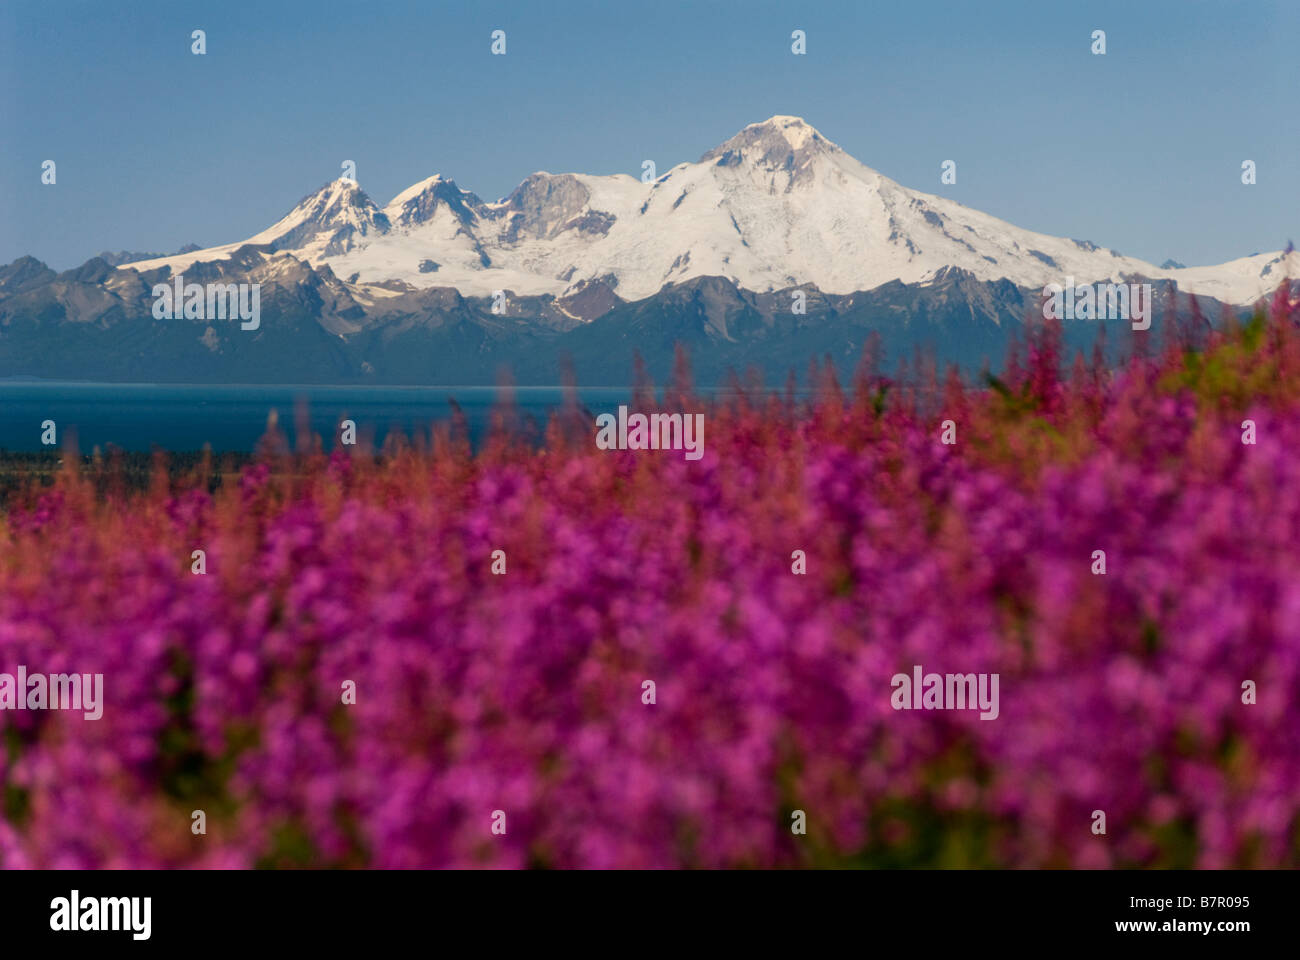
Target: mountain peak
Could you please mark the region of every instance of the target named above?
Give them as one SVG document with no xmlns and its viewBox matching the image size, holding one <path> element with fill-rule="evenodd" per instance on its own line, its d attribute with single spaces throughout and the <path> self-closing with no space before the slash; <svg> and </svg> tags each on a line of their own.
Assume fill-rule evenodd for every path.
<svg viewBox="0 0 1300 960">
<path fill-rule="evenodd" d="M 435 174 L 413 184 L 398 194 L 388 203 L 387 208 L 399 208 L 411 200 L 430 190 L 434 190 L 448 180 L 439 174 Z"/>
<path fill-rule="evenodd" d="M 354 198 L 358 195 L 364 195 L 357 181 L 349 177 L 342 176 L 328 182 L 308 197 L 320 196 L 334 198 Z"/>
<path fill-rule="evenodd" d="M 301 199 L 295 207 L 294 211 L 308 211 L 311 217 L 320 218 L 344 209 L 357 208 L 372 208 L 376 206 L 355 180 L 345 177 L 341 177 L 330 181 Z"/>
<path fill-rule="evenodd" d="M 798 116 L 776 115 L 762 122 L 751 124 L 722 144 L 702 156 L 700 162 L 717 161 L 719 166 L 734 166 L 743 163 L 774 169 L 798 170 L 815 156 L 840 151 L 839 147 L 824 137 L 811 125 Z"/>
<path fill-rule="evenodd" d="M 414 184 L 398 194 L 383 210 L 392 225 L 413 226 L 430 221 L 441 208 L 449 209 L 460 223 L 468 224 L 478 219 L 481 202 L 477 196 L 458 187 L 454 181 L 441 175 L 434 175 Z"/>
<path fill-rule="evenodd" d="M 775 131 L 785 138 L 792 148 L 797 149 L 809 140 L 815 138 L 827 142 L 815 128 L 800 117 L 789 115 L 775 115 L 762 122 L 749 125 L 746 130 L 760 129 L 766 131 Z"/>
<path fill-rule="evenodd" d="M 373 233 L 385 233 L 389 228 L 388 219 L 353 179 L 341 177 L 329 182 L 304 198 L 277 224 L 250 239 L 254 245 L 271 244 L 275 250 L 307 250 L 310 254 L 333 255 L 352 249 L 357 238 Z"/>
</svg>

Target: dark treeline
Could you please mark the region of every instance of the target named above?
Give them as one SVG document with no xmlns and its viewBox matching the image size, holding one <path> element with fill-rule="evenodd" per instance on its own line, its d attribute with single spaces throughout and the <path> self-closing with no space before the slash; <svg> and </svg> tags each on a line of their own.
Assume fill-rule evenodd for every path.
<svg viewBox="0 0 1300 960">
<path fill-rule="evenodd" d="M 154 452 L 128 451 L 110 446 L 107 451 L 76 455 L 82 472 L 93 483 L 98 494 L 104 496 L 114 491 L 126 493 L 147 491 L 160 469 L 169 477 L 197 480 L 205 473 L 209 492 L 216 492 L 225 478 L 236 474 L 257 456 L 253 453 L 243 452 L 214 453 L 210 451 Z M 14 452 L 0 448 L 0 505 L 8 506 L 16 493 L 53 485 L 69 454 L 59 449 L 34 452 Z"/>
</svg>

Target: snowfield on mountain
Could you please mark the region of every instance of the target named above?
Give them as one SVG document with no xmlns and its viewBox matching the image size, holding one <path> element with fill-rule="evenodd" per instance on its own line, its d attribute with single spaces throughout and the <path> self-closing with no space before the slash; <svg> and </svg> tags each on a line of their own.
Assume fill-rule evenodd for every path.
<svg viewBox="0 0 1300 960">
<path fill-rule="evenodd" d="M 533 174 L 505 199 L 488 203 L 441 176 L 428 177 L 403 191 L 381 210 L 352 179 L 335 180 L 304 199 L 283 219 L 246 241 L 118 266 L 144 271 L 167 265 L 174 274 L 197 262 L 224 260 L 248 242 L 288 252 L 355 284 L 399 283 L 413 288 L 450 287 L 472 297 L 504 290 L 521 295 L 571 296 L 593 282 L 603 282 L 626 301 L 652 296 L 668 283 L 721 275 L 745 290 L 767 292 L 808 284 L 833 295 L 870 290 L 890 281 L 927 282 L 951 266 L 968 271 L 980 280 L 1008 279 L 1020 286 L 1118 281 L 1134 277 L 1174 280 L 1182 291 L 1247 305 L 1272 292 L 1283 277 L 1300 275 L 1296 253 L 1280 251 L 1253 255 L 1215 266 L 1162 268 L 1090 243 L 1027 231 L 943 197 L 909 189 L 862 164 L 797 116 L 777 116 L 749 126 L 693 163 L 681 163 L 648 184 L 628 175 Z"/>
</svg>

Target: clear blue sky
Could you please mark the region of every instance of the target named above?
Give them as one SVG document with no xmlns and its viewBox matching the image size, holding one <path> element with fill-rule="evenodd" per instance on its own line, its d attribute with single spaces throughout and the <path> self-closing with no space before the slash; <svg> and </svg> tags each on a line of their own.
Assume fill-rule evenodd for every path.
<svg viewBox="0 0 1300 960">
<path fill-rule="evenodd" d="M 359 2 L 86 2 L 6 0 L 0 8 L 0 264 L 29 253 L 63 270 L 104 249 L 169 252 L 188 242 L 211 245 L 245 238 L 267 226 L 354 159 L 361 186 L 381 205 L 419 178 L 441 172 L 488 200 L 503 196 L 533 170 L 640 174 L 642 159 L 654 159 L 660 171 L 708 150 L 749 123 L 777 114 L 799 114 L 863 162 L 909 187 L 940 193 L 1029 229 L 1088 240 L 1159 263 L 1170 256 L 1189 265 L 1214 263 L 1300 241 L 1300 1 L 1146 2 L 736 2 Z M 507 30 L 507 56 L 490 56 L 490 32 Z M 1257 161 L 1258 185 L 1240 184 L 1241 160 Z M 807 31 L 808 55 L 791 55 L 790 32 Z M 207 56 L 190 54 L 190 32 L 207 31 Z M 40 184 L 41 161 L 57 161 L 57 186 Z M 957 161 L 958 184 L 940 185 L 940 163 Z M 1091 56 L 1089 35 L 1104 28 L 1109 52 Z"/>
</svg>

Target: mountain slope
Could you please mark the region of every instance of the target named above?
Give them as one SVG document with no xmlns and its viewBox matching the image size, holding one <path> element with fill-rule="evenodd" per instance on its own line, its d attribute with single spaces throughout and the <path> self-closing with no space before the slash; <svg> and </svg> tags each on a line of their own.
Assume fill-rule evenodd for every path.
<svg viewBox="0 0 1300 960">
<path fill-rule="evenodd" d="M 808 283 L 832 295 L 867 290 L 891 281 L 926 283 L 946 268 L 961 268 L 979 279 L 1040 288 L 1048 283 L 1114 281 L 1132 277 L 1174 280 L 1181 289 L 1239 305 L 1271 292 L 1283 275 L 1300 275 L 1295 254 L 1267 253 L 1208 267 L 1159 267 L 1089 243 L 1030 232 L 940 196 L 911 190 L 865 166 L 798 117 L 778 116 L 746 128 L 693 163 L 679 164 L 648 185 L 628 175 L 532 174 L 509 197 L 488 204 L 439 175 L 414 184 L 380 210 L 352 181 L 338 180 L 305 199 L 273 226 L 247 241 L 329 266 L 337 276 L 365 283 L 398 283 L 417 288 L 451 286 L 467 295 L 488 296 L 495 290 L 560 297 L 598 281 L 626 301 L 649 297 L 665 285 L 703 276 L 723 276 L 741 288 L 763 293 Z M 185 269 L 190 263 L 228 258 L 242 243 L 128 265 L 136 269 Z"/>
<path fill-rule="evenodd" d="M 876 352 L 889 371 L 921 352 L 974 376 L 986 364 L 995 370 L 1038 309 L 1039 292 L 1004 280 L 984 281 L 963 270 L 948 267 L 921 284 L 891 281 L 864 292 L 831 295 L 805 284 L 806 313 L 791 313 L 792 289 L 756 293 L 717 275 L 668 283 L 652 296 L 627 303 L 598 281 L 569 298 L 510 296 L 502 313 L 494 311 L 494 298 L 467 296 L 453 288 L 350 284 L 337 278 L 328 263 L 319 266 L 264 246 L 245 245 L 228 258 L 187 267 L 187 282 L 222 284 L 245 282 L 261 284 L 261 322 L 257 330 L 243 331 L 239 319 L 154 318 L 152 285 L 169 280 L 168 268 L 116 270 L 100 258 L 60 274 L 29 257 L 0 268 L 0 377 L 139 382 L 491 385 L 506 371 L 518 384 L 555 385 L 570 371 L 584 385 L 628 384 L 638 359 L 659 383 L 672 371 L 678 346 L 686 348 L 698 385 L 723 385 L 733 373 L 759 370 L 771 385 L 807 372 L 809 361 L 829 358 L 844 377 L 851 374 L 867 342 L 878 337 Z M 1195 307 L 1163 283 L 1156 287 L 1157 336 L 1166 336 L 1172 319 L 1188 330 L 1225 315 L 1223 306 L 1205 299 Z M 1065 325 L 1066 346 L 1090 350 L 1102 324 L 1083 320 Z M 1126 321 L 1107 323 L 1106 343 L 1124 349 L 1145 335 L 1132 333 Z"/>
</svg>

